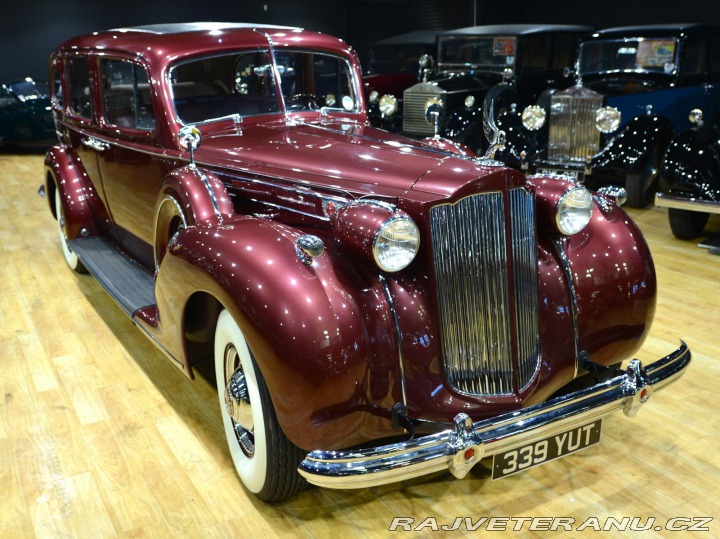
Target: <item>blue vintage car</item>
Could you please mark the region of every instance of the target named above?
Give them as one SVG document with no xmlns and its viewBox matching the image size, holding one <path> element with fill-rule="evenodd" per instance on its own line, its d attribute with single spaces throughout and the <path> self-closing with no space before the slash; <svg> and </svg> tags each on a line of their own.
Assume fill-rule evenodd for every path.
<svg viewBox="0 0 720 539">
<path fill-rule="evenodd" d="M 696 107 L 714 114 L 720 106 L 720 57 L 710 54 L 711 46 L 717 49 L 720 38 L 720 27 L 696 24 L 652 25 L 604 29 L 581 42 L 575 72 L 577 84 L 565 90 L 554 92 L 541 103 L 497 118 L 498 127 L 507 133 L 507 144 L 502 157 L 508 163 L 523 169 L 560 172 L 584 178 L 594 187 L 608 183 L 626 187 L 628 206 L 643 207 L 650 203 L 657 188 L 661 160 L 674 134 L 690 127 L 689 112 Z"/>
<path fill-rule="evenodd" d="M 46 147 L 51 145 L 57 139 L 51 113 L 48 86 L 42 82 L 37 82 L 30 78 L 6 83 L 0 87 L 0 145 L 16 145 Z"/>
</svg>

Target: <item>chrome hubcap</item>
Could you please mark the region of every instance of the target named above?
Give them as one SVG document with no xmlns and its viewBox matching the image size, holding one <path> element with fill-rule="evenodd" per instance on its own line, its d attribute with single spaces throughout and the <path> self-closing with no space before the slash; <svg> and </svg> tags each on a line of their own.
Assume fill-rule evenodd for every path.
<svg viewBox="0 0 720 539">
<path fill-rule="evenodd" d="M 254 425 L 252 414 L 252 409 L 245 376 L 238 354 L 234 346 L 229 345 L 225 354 L 225 377 L 226 381 L 225 398 L 226 409 L 232 420 L 237 439 L 243 451 L 249 458 L 253 456 L 255 450 L 254 435 L 253 431 Z"/>
</svg>

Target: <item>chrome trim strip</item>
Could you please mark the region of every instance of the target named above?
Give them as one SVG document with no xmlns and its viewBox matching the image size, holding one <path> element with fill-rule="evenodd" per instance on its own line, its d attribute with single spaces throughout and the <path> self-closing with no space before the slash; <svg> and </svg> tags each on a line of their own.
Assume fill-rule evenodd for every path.
<svg viewBox="0 0 720 539">
<path fill-rule="evenodd" d="M 534 196 L 523 189 L 514 189 L 509 192 L 513 281 L 515 312 L 516 340 L 519 384 L 521 393 L 531 383 L 540 367 L 540 342 L 537 251 Z"/>
<path fill-rule="evenodd" d="M 214 211 L 219 220 L 222 221 L 222 215 L 221 215 L 218 202 L 214 192 L 205 174 L 193 163 L 185 166 L 191 169 L 198 173 L 204 185 L 210 196 Z"/>
<path fill-rule="evenodd" d="M 434 472 L 448 470 L 457 478 L 463 478 L 472 467 L 483 458 L 521 447 L 599 419 L 621 409 L 629 417 L 634 417 L 637 411 L 654 393 L 678 379 L 684 372 L 691 360 L 691 353 L 684 342 L 677 350 L 644 368 L 639 360 L 632 360 L 625 372 L 607 381 L 531 407 L 473 423 L 466 414 L 458 414 L 452 427 L 442 432 L 398 443 L 367 449 L 339 451 L 312 451 L 301 463 L 297 471 L 311 483 L 328 488 L 356 488 L 380 485 L 422 476 Z M 468 460 L 465 452 L 471 449 L 473 453 Z"/>
<path fill-rule="evenodd" d="M 720 202 L 709 201 L 695 198 L 684 198 L 661 193 L 656 193 L 655 200 L 655 206 L 701 212 L 716 214 L 720 214 Z"/>
<path fill-rule="evenodd" d="M 406 383 L 404 365 L 404 356 L 402 352 L 402 348 L 403 336 L 400 327 L 395 303 L 386 280 L 384 276 L 380 273 L 379 278 L 383 291 L 385 297 L 391 312 L 393 319 L 394 327 L 398 344 L 398 357 L 400 377 L 400 381 L 403 403 L 407 408 Z"/>
<path fill-rule="evenodd" d="M 564 250 L 562 237 L 554 241 L 562 267 L 568 281 L 568 289 L 570 294 L 571 304 L 570 306 L 573 328 L 575 355 L 576 359 L 575 364 L 575 369 L 573 377 L 577 377 L 580 367 L 580 360 L 578 347 L 579 335 L 578 324 L 577 320 L 578 308 L 577 295 L 575 286 L 575 282 L 570 265 L 569 260 Z"/>
</svg>

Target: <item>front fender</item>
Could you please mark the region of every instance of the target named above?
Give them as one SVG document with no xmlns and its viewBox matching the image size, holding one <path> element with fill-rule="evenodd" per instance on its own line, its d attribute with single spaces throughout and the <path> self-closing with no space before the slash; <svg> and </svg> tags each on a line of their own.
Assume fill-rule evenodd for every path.
<svg viewBox="0 0 720 539">
<path fill-rule="evenodd" d="M 578 234 L 560 239 L 559 246 L 565 254 L 573 277 L 578 309 L 577 315 L 578 343 L 579 350 L 587 351 L 594 362 L 608 365 L 620 358 L 631 358 L 639 349 L 648 335 L 655 311 L 657 287 L 655 270 L 651 254 L 642 234 L 636 225 L 616 203 L 596 197 L 593 217 L 584 230 Z"/>
<path fill-rule="evenodd" d="M 289 439 L 301 448 L 322 447 L 336 448 L 349 446 L 382 432 L 390 434 L 389 410 L 400 397 L 396 355 L 397 345 L 390 323 L 391 315 L 378 285 L 359 282 L 362 278 L 334 251 L 330 242 L 325 241 L 329 249 L 307 266 L 297 257 L 295 242 L 300 233 L 290 227 L 256 217 L 234 217 L 217 226 L 200 225 L 183 230 L 173 238 L 158 271 L 156 294 L 162 326 L 160 339 L 169 343 L 170 352 L 183 355 L 182 339 L 168 334 L 181 327 L 183 314 L 188 299 L 198 291 L 211 295 L 229 311 L 242 331 L 267 382 L 279 421 Z"/>
<path fill-rule="evenodd" d="M 481 148 L 483 143 L 482 115 L 478 109 L 474 108 L 462 107 L 451 112 L 446 122 L 443 133 L 443 137 L 453 140 L 471 148 L 474 152 Z"/>
<path fill-rule="evenodd" d="M 85 236 L 93 236 L 98 234 L 98 229 L 94 218 L 92 209 L 96 209 L 96 214 L 101 215 L 105 214 L 104 208 L 96 193 L 90 184 L 82 164 L 76 156 L 60 145 L 55 145 L 46 152 L 44 163 L 45 169 L 45 190 L 51 211 L 56 218 L 54 200 L 56 188 L 59 192 L 62 200 L 65 222 L 65 232 L 69 240 L 79 237 L 83 231 Z"/>
<path fill-rule="evenodd" d="M 592 170 L 603 169 L 621 170 L 625 172 L 638 173 L 644 169 L 654 152 L 657 159 L 664 152 L 673 134 L 673 126 L 667 118 L 656 115 L 643 115 L 635 118 L 628 123 L 626 127 L 612 137 L 602 150 L 592 158 L 591 164 Z"/>
</svg>

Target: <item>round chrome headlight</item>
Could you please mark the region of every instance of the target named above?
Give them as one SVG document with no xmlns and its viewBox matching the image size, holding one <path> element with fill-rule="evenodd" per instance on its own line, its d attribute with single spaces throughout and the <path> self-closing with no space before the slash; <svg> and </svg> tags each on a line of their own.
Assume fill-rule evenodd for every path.
<svg viewBox="0 0 720 539">
<path fill-rule="evenodd" d="M 401 216 L 388 219 L 379 229 L 375 237 L 372 248 L 375 261 L 382 270 L 389 272 L 400 271 L 409 265 L 415 257 L 419 248 L 420 238 L 419 229 L 410 217 Z"/>
<path fill-rule="evenodd" d="M 369 94 L 368 98 L 370 103 L 374 103 L 378 101 L 379 97 L 379 93 L 375 90 L 372 90 Z"/>
<path fill-rule="evenodd" d="M 621 113 L 617 108 L 606 106 L 597 110 L 596 115 L 596 127 L 601 133 L 608 134 L 617 130 L 621 121 Z"/>
<path fill-rule="evenodd" d="M 593 196 L 587 189 L 581 186 L 577 186 L 568 190 L 563 194 L 558 203 L 556 217 L 556 222 L 558 229 L 562 234 L 571 235 L 578 233 L 588 224 L 592 216 L 593 204 Z"/>
<path fill-rule="evenodd" d="M 537 131 L 544 125 L 546 118 L 546 113 L 544 109 L 537 105 L 531 105 L 524 109 L 521 115 L 522 122 L 525 128 L 531 131 Z"/>
<path fill-rule="evenodd" d="M 386 94 L 382 96 L 379 100 L 379 109 L 383 117 L 388 117 L 394 115 L 398 108 L 398 101 L 394 96 Z"/>
<path fill-rule="evenodd" d="M 697 108 L 691 110 L 689 114 L 689 121 L 693 124 L 700 126 L 704 125 L 703 124 L 703 111 Z"/>
</svg>

